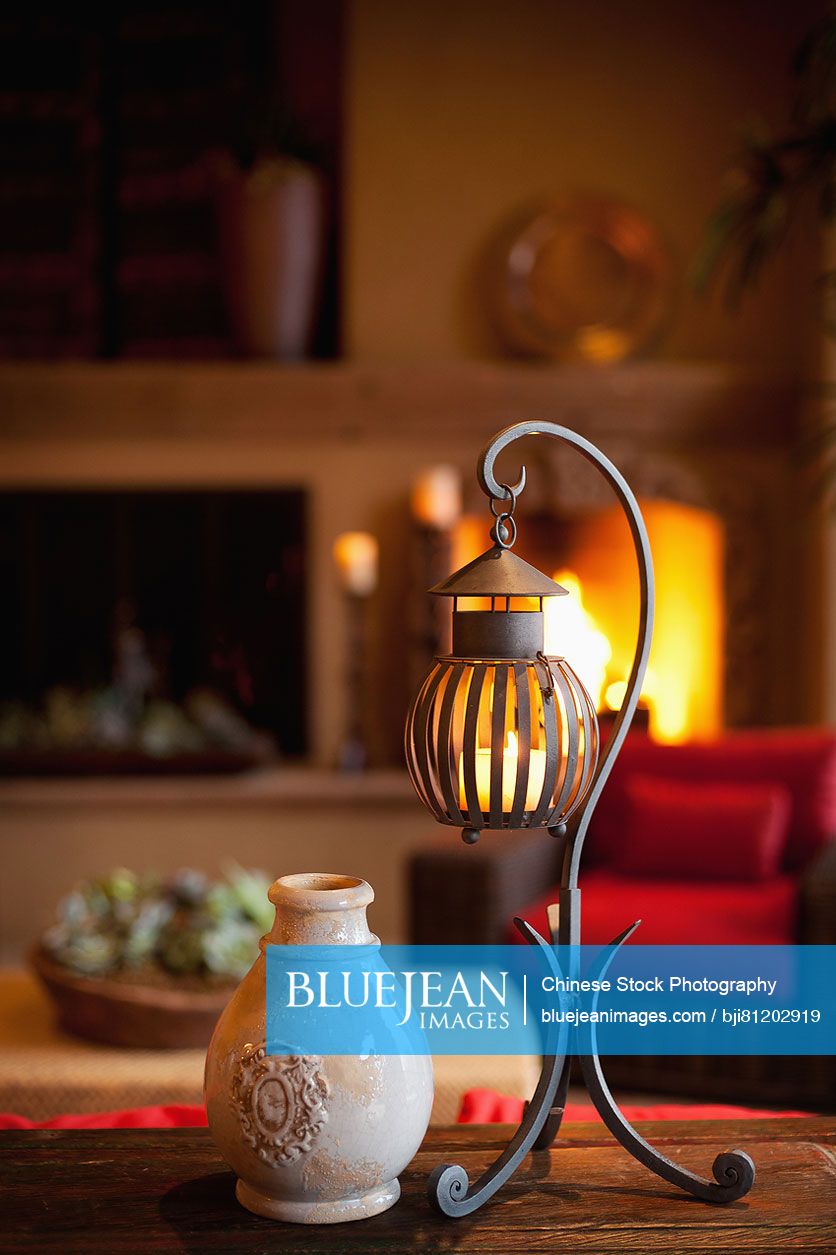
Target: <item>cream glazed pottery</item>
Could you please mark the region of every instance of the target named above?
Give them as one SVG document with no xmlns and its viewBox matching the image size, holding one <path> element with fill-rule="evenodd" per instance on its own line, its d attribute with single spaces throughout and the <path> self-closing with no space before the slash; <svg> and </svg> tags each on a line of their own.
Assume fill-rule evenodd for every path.
<svg viewBox="0 0 836 1255">
<path fill-rule="evenodd" d="M 290 945 L 377 944 L 377 938 L 368 929 L 365 910 L 375 897 L 371 886 L 358 878 L 320 873 L 279 877 L 268 893 L 277 910 L 272 931 L 261 940 L 259 956 L 218 1021 L 207 1055 L 204 1087 L 208 1121 L 213 1139 L 238 1178 L 235 1196 L 246 1208 L 264 1217 L 299 1223 L 334 1223 L 373 1216 L 391 1207 L 401 1195 L 397 1177 L 415 1155 L 427 1128 L 433 1097 L 432 1062 L 428 1055 L 330 1056 L 270 1056 L 265 1050 L 265 944 Z"/>
</svg>

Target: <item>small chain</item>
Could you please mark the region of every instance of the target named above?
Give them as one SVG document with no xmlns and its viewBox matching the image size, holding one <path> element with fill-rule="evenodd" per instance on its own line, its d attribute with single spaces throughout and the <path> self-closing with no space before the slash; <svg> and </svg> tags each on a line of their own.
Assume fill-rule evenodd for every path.
<svg viewBox="0 0 836 1255">
<path fill-rule="evenodd" d="M 509 485 L 500 483 L 510 501 L 510 505 L 505 509 L 505 499 L 490 498 L 490 509 L 496 521 L 490 532 L 491 537 L 497 546 L 503 549 L 508 549 L 514 545 L 517 534 L 516 523 L 513 517 L 516 506 L 516 495 Z M 502 508 L 497 510 L 497 501 L 500 501 Z"/>
<path fill-rule="evenodd" d="M 505 491 L 510 500 L 510 507 L 507 509 L 504 508 L 506 498 L 490 498 L 490 509 L 495 518 L 506 517 L 510 517 L 515 511 L 517 498 L 513 490 L 508 485 L 501 483 L 500 485 Z M 501 502 L 503 508 L 499 513 L 495 507 L 497 500 Z"/>
</svg>

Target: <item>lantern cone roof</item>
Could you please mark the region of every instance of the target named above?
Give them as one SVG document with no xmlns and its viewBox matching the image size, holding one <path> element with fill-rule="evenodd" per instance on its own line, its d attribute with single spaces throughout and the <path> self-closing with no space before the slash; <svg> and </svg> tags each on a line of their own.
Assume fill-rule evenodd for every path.
<svg viewBox="0 0 836 1255">
<path fill-rule="evenodd" d="M 510 551 L 499 546 L 494 546 L 429 590 L 433 594 L 452 597 L 485 596 L 540 597 L 567 595 L 568 590 Z"/>
</svg>

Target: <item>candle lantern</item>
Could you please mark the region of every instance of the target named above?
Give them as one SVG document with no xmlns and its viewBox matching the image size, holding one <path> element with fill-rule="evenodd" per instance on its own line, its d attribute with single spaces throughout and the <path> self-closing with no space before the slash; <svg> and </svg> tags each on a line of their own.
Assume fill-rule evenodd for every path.
<svg viewBox="0 0 836 1255">
<path fill-rule="evenodd" d="M 475 843 L 482 829 L 546 829 L 562 843 L 562 873 L 558 901 L 548 908 L 549 938 L 543 938 L 526 920 L 514 920 L 525 941 L 540 948 L 544 964 L 553 976 L 561 978 L 560 963 L 577 964 L 577 950 L 562 954 L 555 946 L 577 946 L 581 939 L 580 859 L 589 821 L 636 710 L 650 650 L 653 619 L 653 570 L 647 532 L 636 499 L 622 475 L 603 453 L 577 433 L 551 422 L 521 422 L 502 430 L 480 454 L 477 477 L 494 513 L 491 548 L 430 591 L 453 600 L 452 652 L 436 659 L 408 714 L 405 739 L 407 766 L 418 794 L 439 823 L 461 827 L 465 842 Z M 544 655 L 543 599 L 563 595 L 566 590 L 511 552 L 516 537 L 515 506 L 525 484 L 525 468 L 512 486 L 496 478 L 495 460 L 509 444 L 523 436 L 549 436 L 577 450 L 603 474 L 621 504 L 631 531 L 638 567 L 640 597 L 638 639 L 621 706 L 600 756 L 595 706 L 567 659 Z M 548 1030 L 540 1079 L 519 1127 L 500 1157 L 472 1184 L 462 1165 L 442 1164 L 429 1176 L 428 1194 L 437 1208 L 450 1217 L 469 1215 L 497 1192 L 531 1150 L 544 1150 L 554 1142 L 563 1115 L 571 1072 L 564 1038 Z M 751 1187 L 756 1173 L 750 1156 L 736 1149 L 716 1156 L 712 1180 L 684 1168 L 651 1146 L 627 1121 L 605 1083 L 593 1019 L 579 1032 L 577 1060 L 587 1089 L 606 1126 L 630 1153 L 657 1175 L 707 1202 L 724 1203 L 741 1198 Z M 602 982 L 617 952 L 639 926 L 639 920 L 624 929 L 602 953 L 590 974 L 591 983 Z"/>
<path fill-rule="evenodd" d="M 411 708 L 406 731 L 407 764 L 418 794 L 440 822 L 462 827 L 465 842 L 476 842 L 481 828 L 547 828 L 557 834 L 588 793 L 598 758 L 597 716 L 591 699 L 567 659 L 544 656 L 543 598 L 565 595 L 566 590 L 510 551 L 515 536 L 510 512 L 493 527 L 494 547 L 429 591 L 453 600 L 453 643 L 451 656 L 436 659 Z M 489 609 L 465 608 L 470 599 L 489 600 Z"/>
</svg>

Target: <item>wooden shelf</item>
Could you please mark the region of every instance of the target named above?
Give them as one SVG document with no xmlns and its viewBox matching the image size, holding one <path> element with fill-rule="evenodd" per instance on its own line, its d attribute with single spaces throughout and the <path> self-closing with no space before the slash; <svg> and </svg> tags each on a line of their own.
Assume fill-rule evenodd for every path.
<svg viewBox="0 0 836 1255">
<path fill-rule="evenodd" d="M 0 780 L 0 807 L 47 808 L 51 807 L 130 806 L 228 805 L 236 808 L 276 804 L 282 807 L 310 808 L 364 806 L 419 806 L 405 770 L 375 770 L 354 774 L 297 766 L 257 769 L 236 775 L 161 777 L 150 776 L 62 778 L 13 778 Z"/>
<path fill-rule="evenodd" d="M 794 426 L 801 390 L 800 382 L 777 373 L 702 362 L 637 362 L 606 368 L 473 360 L 412 365 L 333 363 L 295 365 L 227 362 L 24 363 L 0 365 L 0 445 L 54 439 L 72 442 L 207 439 L 235 441 L 252 438 L 310 443 L 319 440 L 398 442 L 441 432 L 479 439 L 506 422 L 551 414 L 594 436 L 611 433 L 675 444 L 738 445 L 756 440 L 759 446 L 786 443 Z"/>
</svg>

